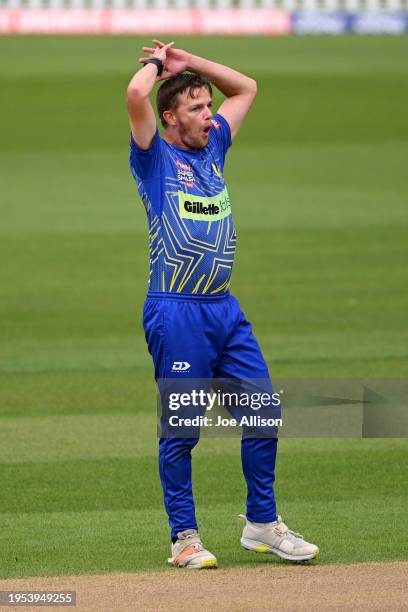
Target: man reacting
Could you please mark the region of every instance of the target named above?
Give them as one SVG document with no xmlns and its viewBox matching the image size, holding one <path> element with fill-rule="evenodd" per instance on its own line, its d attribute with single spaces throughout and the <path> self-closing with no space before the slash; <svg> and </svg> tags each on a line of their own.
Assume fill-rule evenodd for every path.
<svg viewBox="0 0 408 612">
<path fill-rule="evenodd" d="M 153 359 L 156 380 L 181 377 L 196 379 L 264 379 L 272 386 L 267 366 L 257 341 L 238 301 L 229 291 L 236 241 L 230 201 L 223 174 L 226 154 L 256 96 L 257 86 L 254 80 L 228 67 L 202 58 L 155 39 L 153 47 L 142 47 L 148 56 L 140 59 L 144 66 L 131 79 L 126 93 L 131 130 L 130 166 L 147 214 L 149 230 L 150 270 L 147 296 L 143 312 L 143 324 L 149 351 Z M 292 561 L 308 560 L 318 556 L 318 548 L 290 530 L 276 513 L 274 487 L 277 438 L 243 436 L 241 446 L 242 465 L 248 489 L 246 521 L 240 544 L 246 549 L 273 554 Z M 198 533 L 191 481 L 191 452 L 199 438 L 169 436 L 159 439 L 159 468 L 172 539 L 170 562 L 179 567 L 199 569 L 217 567 L 216 557 L 204 548 Z M 164 130 L 160 137 L 150 97 L 157 80 L 164 80 L 157 93 L 157 109 Z M 218 88 L 226 98 L 214 116 L 212 109 L 212 85 Z"/>
</svg>

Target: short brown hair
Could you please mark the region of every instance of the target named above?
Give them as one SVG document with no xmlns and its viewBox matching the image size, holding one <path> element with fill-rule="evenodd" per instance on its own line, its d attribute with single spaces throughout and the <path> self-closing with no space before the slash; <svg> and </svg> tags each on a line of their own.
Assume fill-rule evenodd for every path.
<svg viewBox="0 0 408 612">
<path fill-rule="evenodd" d="M 165 128 L 167 124 L 163 116 L 164 111 L 169 110 L 175 110 L 178 105 L 178 95 L 188 90 L 188 94 L 191 98 L 195 97 L 194 92 L 202 87 L 206 87 L 212 96 L 212 87 L 210 81 L 204 77 L 193 73 L 184 72 L 165 80 L 158 90 L 156 102 L 159 115 L 162 124 Z"/>
</svg>

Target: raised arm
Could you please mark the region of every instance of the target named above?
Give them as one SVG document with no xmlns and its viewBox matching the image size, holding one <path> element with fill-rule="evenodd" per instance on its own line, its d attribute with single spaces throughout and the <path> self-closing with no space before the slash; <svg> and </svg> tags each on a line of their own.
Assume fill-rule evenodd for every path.
<svg viewBox="0 0 408 612">
<path fill-rule="evenodd" d="M 127 93 L 127 103 L 129 120 L 133 137 L 137 145 L 143 149 L 149 149 L 152 143 L 157 127 L 155 114 L 150 99 L 150 95 L 158 78 L 158 68 L 154 63 L 148 64 L 136 73 L 131 80 L 128 86 Z M 161 47 L 156 47 L 150 55 L 160 60 L 164 63 L 166 59 L 167 50 L 174 44 L 173 42 Z M 145 62 L 148 58 L 140 58 L 140 62 Z"/>
<path fill-rule="evenodd" d="M 235 137 L 256 96 L 257 90 L 257 85 L 255 80 L 233 69 L 221 64 L 216 63 L 200 57 L 192 55 L 189 60 L 187 69 L 206 77 L 226 96 L 226 99 L 221 105 L 218 111 L 227 121 L 231 130 L 231 138 Z"/>
<path fill-rule="evenodd" d="M 147 52 L 150 57 L 158 57 L 165 63 L 165 70 L 159 80 L 168 78 L 185 70 L 199 74 L 207 78 L 226 96 L 226 100 L 222 103 L 218 111 L 227 121 L 231 130 L 231 137 L 234 138 L 238 131 L 256 96 L 257 90 L 257 85 L 255 80 L 229 67 L 191 54 L 181 49 L 172 48 L 173 42 L 166 45 L 158 40 L 154 40 L 155 47 L 143 47 L 143 51 Z M 151 121 L 154 116 L 153 110 L 149 103 L 150 115 L 145 115 L 147 120 Z M 149 132 L 150 136 L 150 145 L 156 128 L 154 127 L 153 133 Z M 166 53 L 164 58 L 158 54 L 163 51 Z M 154 67 L 150 70 L 156 74 L 156 68 Z M 149 94 L 154 84 L 154 80 L 150 87 Z M 138 77 L 140 72 L 135 75 L 134 79 Z M 146 57 L 139 60 L 146 61 Z M 133 84 L 133 78 L 129 86 Z M 139 109 L 142 104 L 138 103 Z"/>
<path fill-rule="evenodd" d="M 221 105 L 218 111 L 229 123 L 232 138 L 236 135 L 256 96 L 257 90 L 257 85 L 255 80 L 229 67 L 191 54 L 181 49 L 170 48 L 167 53 L 166 71 L 161 78 L 167 78 L 176 74 L 180 71 L 180 66 L 183 65 L 182 69 L 197 73 L 209 79 L 227 98 Z M 164 48 L 164 43 L 154 39 L 156 47 Z M 142 50 L 148 51 L 152 54 L 155 49 L 146 47 Z"/>
</svg>

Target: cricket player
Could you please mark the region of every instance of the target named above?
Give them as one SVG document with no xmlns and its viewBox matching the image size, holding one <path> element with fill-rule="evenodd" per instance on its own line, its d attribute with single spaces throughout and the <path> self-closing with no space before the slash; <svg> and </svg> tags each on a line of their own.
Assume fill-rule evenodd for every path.
<svg viewBox="0 0 408 612">
<path fill-rule="evenodd" d="M 227 152 L 256 96 L 257 86 L 254 80 L 228 67 L 175 48 L 173 42 L 167 44 L 155 39 L 152 47 L 143 47 L 146 56 L 138 60 L 144 65 L 131 79 L 127 92 L 127 104 L 131 129 L 130 146 L 130 167 L 147 214 L 149 231 L 150 271 L 147 296 L 143 311 L 143 324 L 148 348 L 153 360 L 156 380 L 183 376 L 198 379 L 270 379 L 268 368 L 252 329 L 237 300 L 229 291 L 236 241 L 230 201 L 224 178 L 224 164 Z M 243 437 L 241 443 L 242 466 L 248 489 L 245 521 L 241 544 L 246 549 L 275 555 L 291 561 L 301 561 L 316 558 L 319 549 L 288 528 L 276 511 L 274 489 L 277 437 Z M 194 569 L 217 567 L 217 558 L 203 546 L 199 535 L 192 492 L 191 452 L 199 438 L 162 437 L 159 443 L 159 467 L 165 505 L 171 530 L 171 563 L 179 567 Z M 157 110 L 163 129 L 160 135 L 150 97 L 155 84 L 162 80 L 157 96 Z M 225 98 L 215 115 L 212 106 L 212 85 L 221 91 Z"/>
</svg>

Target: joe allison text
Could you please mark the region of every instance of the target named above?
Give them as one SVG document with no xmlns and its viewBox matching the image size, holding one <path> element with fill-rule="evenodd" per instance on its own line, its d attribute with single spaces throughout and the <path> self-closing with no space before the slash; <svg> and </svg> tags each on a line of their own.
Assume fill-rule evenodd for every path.
<svg viewBox="0 0 408 612">
<path fill-rule="evenodd" d="M 250 427 L 280 427 L 284 424 L 281 418 L 263 418 L 257 415 L 242 416 L 239 420 L 233 418 L 217 416 L 217 420 L 207 416 L 198 416 L 191 418 L 178 417 L 176 414 L 169 417 L 169 425 L 173 427 L 237 427 L 241 426 Z"/>
</svg>

